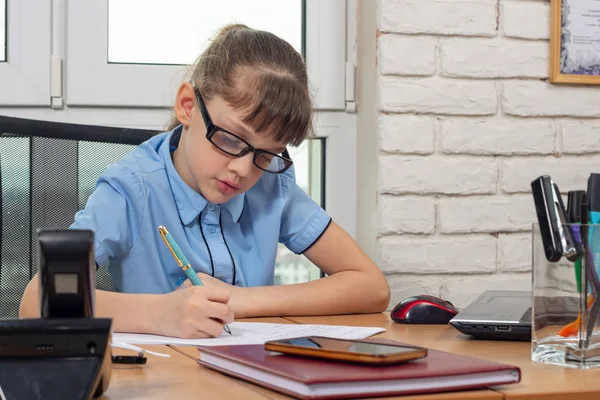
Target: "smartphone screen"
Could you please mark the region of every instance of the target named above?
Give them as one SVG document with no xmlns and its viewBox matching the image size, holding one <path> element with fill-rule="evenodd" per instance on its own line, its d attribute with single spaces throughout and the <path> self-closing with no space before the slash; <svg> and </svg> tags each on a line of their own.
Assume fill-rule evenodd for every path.
<svg viewBox="0 0 600 400">
<path fill-rule="evenodd" d="M 311 336 L 306 337 L 278 340 L 265 343 L 266 350 L 278 351 L 282 353 L 341 360 L 374 363 L 386 363 L 408 361 L 427 356 L 427 350 L 423 348 L 410 346 L 389 344 L 356 340 L 333 339 L 324 337 Z"/>
</svg>

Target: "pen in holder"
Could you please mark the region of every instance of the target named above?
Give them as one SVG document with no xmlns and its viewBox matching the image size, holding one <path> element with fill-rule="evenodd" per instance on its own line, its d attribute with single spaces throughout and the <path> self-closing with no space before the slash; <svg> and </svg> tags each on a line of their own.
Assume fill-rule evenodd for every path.
<svg viewBox="0 0 600 400">
<path fill-rule="evenodd" d="M 548 259 L 539 225 L 534 223 L 532 233 L 532 271 L 533 275 L 532 328 L 532 361 L 584 369 L 600 367 L 600 330 L 598 318 L 600 311 L 600 283 L 596 266 L 600 266 L 600 225 L 588 224 L 562 224 L 561 229 L 572 233 L 579 249 L 579 258 L 575 260 L 564 257 L 556 261 Z M 579 260 L 580 269 L 574 266 Z"/>
</svg>

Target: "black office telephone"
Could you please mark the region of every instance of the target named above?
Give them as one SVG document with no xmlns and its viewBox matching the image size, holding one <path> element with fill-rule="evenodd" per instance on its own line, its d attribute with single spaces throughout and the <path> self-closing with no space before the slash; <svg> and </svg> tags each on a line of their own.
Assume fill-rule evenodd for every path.
<svg viewBox="0 0 600 400">
<path fill-rule="evenodd" d="M 93 248 L 94 234 L 88 230 L 38 230 L 38 240 L 40 252 L 39 264 L 41 318 L 0 321 L 0 398 L 11 399 L 89 399 L 100 396 L 109 386 L 112 362 L 111 357 L 110 336 L 112 319 L 94 318 L 95 265 Z"/>
</svg>

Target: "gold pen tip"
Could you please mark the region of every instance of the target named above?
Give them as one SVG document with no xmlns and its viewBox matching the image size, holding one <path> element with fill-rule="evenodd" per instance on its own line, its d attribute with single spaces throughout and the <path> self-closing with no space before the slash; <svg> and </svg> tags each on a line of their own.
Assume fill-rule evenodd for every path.
<svg viewBox="0 0 600 400">
<path fill-rule="evenodd" d="M 161 234 L 165 234 L 165 236 L 168 232 L 166 228 L 164 226 L 160 225 L 158 228 L 158 230 Z"/>
</svg>

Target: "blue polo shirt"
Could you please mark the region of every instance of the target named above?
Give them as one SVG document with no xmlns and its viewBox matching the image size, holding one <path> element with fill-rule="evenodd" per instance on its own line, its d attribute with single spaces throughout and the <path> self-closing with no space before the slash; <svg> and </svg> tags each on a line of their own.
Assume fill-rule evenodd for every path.
<svg viewBox="0 0 600 400">
<path fill-rule="evenodd" d="M 97 182 L 95 190 L 89 198 L 85 208 L 77 213 L 71 228 L 95 230 L 95 258 L 98 265 L 106 265 L 119 291 L 131 293 L 167 293 L 174 290 L 180 277 L 186 276 L 172 256 L 158 232 L 158 225 L 165 225 L 196 271 L 212 275 L 222 281 L 240 286 L 273 285 L 278 242 L 282 243 L 295 253 L 303 253 L 321 236 L 331 221 L 327 213 L 296 184 L 293 166 L 283 174 L 264 173 L 252 188 L 222 204 L 212 204 L 186 184 L 177 173 L 170 155 L 177 146 L 181 132 L 181 126 L 172 131 L 160 134 L 143 143 L 117 163 L 108 167 Z"/>
</svg>

